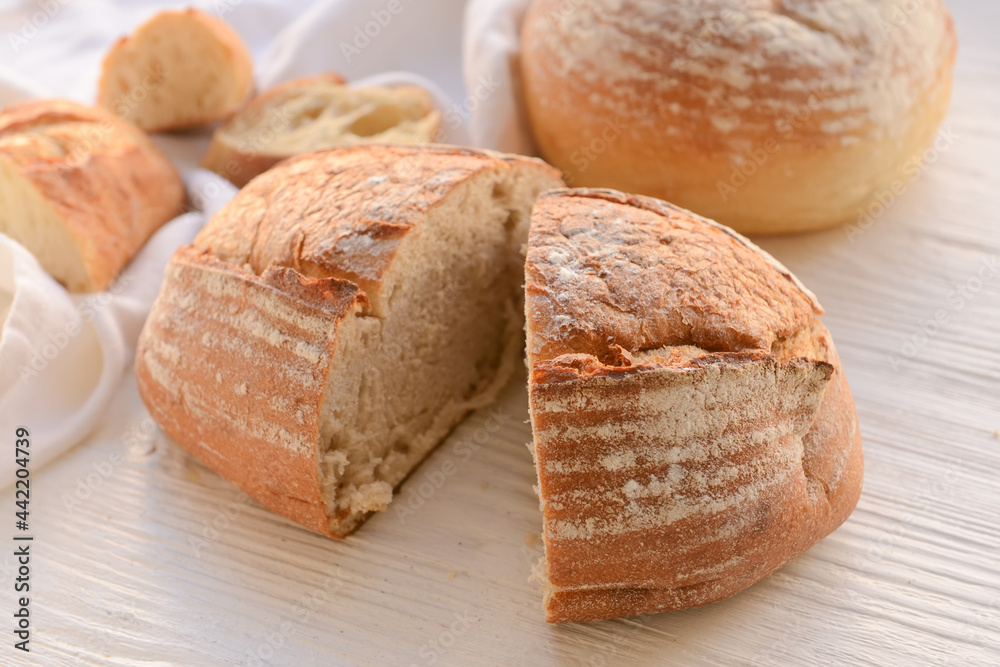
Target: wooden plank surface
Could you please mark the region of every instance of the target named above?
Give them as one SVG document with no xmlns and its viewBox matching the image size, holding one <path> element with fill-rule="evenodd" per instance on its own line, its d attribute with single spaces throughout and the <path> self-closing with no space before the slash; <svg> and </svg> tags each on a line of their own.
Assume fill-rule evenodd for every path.
<svg viewBox="0 0 1000 667">
<path fill-rule="evenodd" d="M 841 529 L 783 569 L 740 595 L 707 608 L 585 625 L 549 626 L 542 621 L 541 596 L 527 578 L 538 555 L 541 519 L 534 491 L 523 376 L 510 385 L 498 405 L 471 416 L 403 486 L 392 506 L 343 543 L 317 537 L 262 509 L 156 432 L 138 398 L 132 376 L 126 378 L 101 429 L 33 479 L 32 653 L 27 659 L 11 650 L 9 630 L 0 649 L 1 665 L 412 665 L 1000 665 L 1000 184 L 995 161 L 1000 152 L 1000 50 L 989 42 L 986 26 L 998 11 L 970 1 L 954 4 L 963 38 L 952 109 L 943 129 L 954 140 L 871 226 L 761 242 L 818 294 L 856 397 L 866 451 L 865 489 L 857 510 Z M 15 559 L 6 547 L 0 560 L 4 589 L 0 610 L 10 620 Z M 0 495 L 0 507 L 13 506 L 12 492 Z M 491 413 L 504 424 L 491 432 Z"/>
</svg>

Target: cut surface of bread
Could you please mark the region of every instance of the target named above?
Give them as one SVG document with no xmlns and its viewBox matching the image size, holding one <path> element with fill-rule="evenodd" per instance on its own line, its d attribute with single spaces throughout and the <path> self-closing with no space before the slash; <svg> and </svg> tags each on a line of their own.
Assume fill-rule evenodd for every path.
<svg viewBox="0 0 1000 667">
<path fill-rule="evenodd" d="M 830 335 L 818 318 L 822 311 L 812 294 L 784 267 L 732 230 L 658 200 L 606 190 L 564 190 L 543 194 L 533 211 L 526 263 L 526 307 L 530 407 L 544 528 L 545 557 L 534 572 L 543 587 L 547 620 L 555 622 L 596 620 L 704 605 L 727 597 L 762 579 L 839 526 L 853 510 L 860 493 L 863 467 L 860 436 L 852 398 Z"/>
<path fill-rule="evenodd" d="M 352 87 L 336 74 L 325 74 L 290 81 L 258 96 L 216 130 L 202 164 L 241 187 L 255 176 L 288 157 L 316 150 L 367 143 L 421 144 L 433 142 L 440 127 L 440 117 L 427 90 L 415 86 L 383 87 Z"/>
<path fill-rule="evenodd" d="M 467 412 L 488 402 L 508 378 L 521 353 L 523 247 L 532 203 L 541 191 L 562 184 L 556 172 L 539 161 L 450 147 L 373 145 L 323 151 L 288 160 L 246 186 L 169 265 L 165 283 L 140 339 L 136 362 L 140 393 L 158 424 L 180 445 L 265 505 L 315 531 L 338 538 L 348 534 L 373 511 L 384 510 L 397 486 Z"/>
<path fill-rule="evenodd" d="M 9 105 L 0 112 L 0 231 L 27 247 L 51 276 L 75 293 L 104 290 L 155 230 L 180 212 L 185 192 L 177 171 L 142 131 L 104 110 L 59 100 L 40 100 Z"/>
<path fill-rule="evenodd" d="M 194 9 L 160 12 L 138 28 L 133 35 L 119 40 L 106 55 L 99 84 L 98 104 L 150 132 L 198 127 L 226 117 L 248 98 L 253 88 L 252 57 L 239 35 L 221 19 Z"/>
</svg>

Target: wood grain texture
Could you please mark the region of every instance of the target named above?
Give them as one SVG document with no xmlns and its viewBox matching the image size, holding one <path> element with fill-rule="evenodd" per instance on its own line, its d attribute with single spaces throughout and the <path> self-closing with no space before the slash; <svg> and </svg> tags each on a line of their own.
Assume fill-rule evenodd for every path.
<svg viewBox="0 0 1000 667">
<path fill-rule="evenodd" d="M 34 477 L 32 499 L 34 543 L 31 656 L 14 655 L 8 634 L 0 648 L 0 665 L 708 665 L 997 665 L 1000 654 L 1000 498 L 1000 272 L 977 287 L 976 272 L 1000 257 L 1000 183 L 995 160 L 1000 151 L 1000 50 L 987 30 L 1000 16 L 991 3 L 954 2 L 960 45 L 955 96 L 945 127 L 954 131 L 954 143 L 867 229 L 852 237 L 843 229 L 797 238 L 762 240 L 762 245 L 795 272 L 820 298 L 854 393 L 865 442 L 866 480 L 859 508 L 839 530 L 781 570 L 736 597 L 701 609 L 584 625 L 548 626 L 542 620 L 541 597 L 526 580 L 539 549 L 535 536 L 541 525 L 530 453 L 523 377 L 514 381 L 498 405 L 501 428 L 488 409 L 471 416 L 404 484 L 394 505 L 341 544 L 316 536 L 257 506 L 152 430 L 130 377 L 123 383 L 107 421 L 89 440 Z M 0 613 L 10 620 L 14 558 L 6 546 L 0 553 Z M 0 495 L 0 507 L 11 508 L 13 496 Z"/>
</svg>

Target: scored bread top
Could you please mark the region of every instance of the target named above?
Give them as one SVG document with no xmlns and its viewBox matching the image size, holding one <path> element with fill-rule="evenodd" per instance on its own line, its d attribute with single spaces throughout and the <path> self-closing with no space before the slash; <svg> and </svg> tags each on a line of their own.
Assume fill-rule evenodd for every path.
<svg viewBox="0 0 1000 667">
<path fill-rule="evenodd" d="M 137 145 L 150 148 L 153 144 L 147 136 L 133 125 L 121 121 L 108 111 L 63 100 L 34 100 L 10 104 L 0 114 L 0 153 L 21 167 L 37 162 L 46 166 L 60 162 L 73 162 L 96 150 Z"/>
<path fill-rule="evenodd" d="M 705 150 L 741 153 L 761 146 L 761 141 L 794 130 L 795 139 L 814 147 L 904 132 L 906 125 L 898 120 L 924 103 L 926 91 L 939 83 L 942 64 L 953 60 L 956 44 L 950 12 L 941 0 L 901 3 L 884 0 L 843 0 L 834 4 L 809 0 L 692 0 L 672 4 L 669 12 L 657 0 L 639 0 L 623 4 L 613 0 L 595 0 L 565 12 L 560 0 L 537 0 L 524 22 L 529 88 L 534 79 L 543 109 L 554 104 L 553 96 L 563 106 L 582 99 L 605 112 L 624 128 L 653 127 L 668 133 L 672 141 L 698 146 Z M 554 80 L 561 83 L 555 91 L 543 87 Z M 538 78 L 537 68 L 545 68 L 546 76 Z"/>
<path fill-rule="evenodd" d="M 659 200 L 607 190 L 580 189 L 549 191 L 537 201 L 533 215 L 526 269 L 531 361 L 551 359 L 562 354 L 591 354 L 604 362 L 625 352 L 638 353 L 665 347 L 694 346 L 708 352 L 771 351 L 773 346 L 801 332 L 822 309 L 814 297 L 787 269 L 748 240 L 724 226 Z"/>
<path fill-rule="evenodd" d="M 403 237 L 454 187 L 478 171 L 499 165 L 530 164 L 557 177 L 557 171 L 536 159 L 441 145 L 417 146 L 369 145 L 320 151 L 293 158 L 252 180 L 228 206 L 224 207 L 194 241 L 195 248 L 259 275 L 272 266 L 288 266 L 310 277 L 337 277 L 357 283 L 367 292 L 376 293 Z M 387 162 L 393 166 L 386 172 Z"/>
</svg>

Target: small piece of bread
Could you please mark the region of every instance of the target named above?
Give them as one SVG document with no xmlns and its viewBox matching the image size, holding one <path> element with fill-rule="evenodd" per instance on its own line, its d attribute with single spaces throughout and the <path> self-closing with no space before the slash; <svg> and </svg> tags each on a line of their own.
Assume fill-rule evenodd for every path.
<svg viewBox="0 0 1000 667">
<path fill-rule="evenodd" d="M 433 142 L 440 129 L 441 117 L 427 91 L 415 86 L 385 87 L 351 87 L 337 74 L 325 74 L 289 81 L 258 96 L 215 131 L 211 144 L 202 162 L 203 166 L 221 175 L 240 187 L 281 160 L 309 151 L 367 143 L 421 144 Z"/>
<path fill-rule="evenodd" d="M 239 35 L 221 19 L 194 9 L 160 12 L 138 28 L 132 36 L 120 39 L 106 55 L 99 84 L 98 104 L 150 132 L 155 132 L 199 127 L 231 115 L 251 95 L 253 87 L 252 56 Z"/>
<path fill-rule="evenodd" d="M 155 230 L 180 213 L 184 199 L 184 188 L 177 171 L 143 131 L 107 111 L 60 100 L 41 100 L 12 104 L 0 111 L 0 231 L 24 245 L 53 277 L 74 293 L 104 290 Z"/>
<path fill-rule="evenodd" d="M 386 509 L 395 488 L 468 411 L 488 403 L 519 361 L 523 347 L 522 254 L 531 207 L 539 192 L 562 184 L 556 171 L 538 160 L 442 146 L 405 147 L 375 144 L 310 153 L 287 161 L 255 179 L 212 219 L 193 244 L 180 250 L 169 263 L 163 287 L 141 334 L 135 359 L 139 391 L 157 424 L 177 443 L 267 507 L 321 534 L 339 538 L 349 534 L 372 512 Z"/>
<path fill-rule="evenodd" d="M 942 1 L 698 0 L 668 3 L 595 0 L 568 7 L 565 0 L 535 0 L 522 25 L 522 71 L 526 109 L 540 155 L 562 171 L 573 186 L 606 187 L 662 198 L 729 225 L 741 233 L 764 234 L 807 231 L 846 222 L 896 197 L 901 185 L 912 179 L 948 108 L 956 47 L 952 17 Z"/>
<path fill-rule="evenodd" d="M 532 215 L 526 266 L 526 314 L 530 408 L 544 527 L 545 556 L 534 575 L 543 585 L 548 622 L 588 621 L 705 605 L 728 597 L 763 578 L 834 530 L 849 516 L 859 498 L 863 473 L 861 439 L 853 401 L 830 335 L 819 319 L 820 305 L 789 271 L 733 230 L 658 200 L 606 190 L 568 190 L 545 193 L 537 202 Z"/>
</svg>

